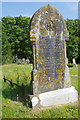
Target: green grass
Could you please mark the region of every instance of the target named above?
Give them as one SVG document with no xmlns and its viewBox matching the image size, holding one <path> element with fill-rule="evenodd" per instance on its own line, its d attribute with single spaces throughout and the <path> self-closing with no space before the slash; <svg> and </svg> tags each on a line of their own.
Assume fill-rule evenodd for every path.
<svg viewBox="0 0 80 120">
<path fill-rule="evenodd" d="M 70 67 L 72 68 L 69 68 L 71 80 L 71 85 L 74 86 L 77 91 L 78 91 L 78 74 L 79 76 L 78 71 L 78 67 L 76 68 Z"/>
<path fill-rule="evenodd" d="M 70 75 L 78 75 L 78 67 L 76 68 L 71 67 L 69 68 L 70 72 Z"/>
<path fill-rule="evenodd" d="M 21 92 L 19 88 L 15 86 L 13 87 L 10 86 L 9 82 L 4 83 L 3 78 L 2 81 L 2 114 L 3 118 L 78 118 L 78 107 L 77 103 L 72 104 L 72 103 L 65 105 L 58 106 L 48 107 L 41 109 L 32 110 L 31 108 L 27 108 L 27 103 L 25 99 L 26 98 L 22 98 Z M 30 93 L 30 86 L 31 74 L 32 68 L 31 70 L 31 65 L 20 65 L 14 64 L 10 64 L 8 65 L 3 65 L 2 68 L 3 76 L 4 76 L 9 79 L 12 79 L 15 83 L 19 82 L 20 86 L 23 82 L 24 83 L 25 89 L 25 94 L 28 93 Z M 75 87 L 78 92 L 78 69 L 76 68 L 70 68 L 71 81 L 71 85 Z"/>
<path fill-rule="evenodd" d="M 31 71 L 32 71 L 30 66 L 32 65 L 20 65 L 14 64 L 10 64 L 8 65 L 3 65 L 2 69 L 3 75 L 4 78 L 4 75 L 7 79 L 11 80 L 11 78 L 13 82 L 16 83 L 17 83 L 18 80 L 20 82 L 18 82 L 20 86 L 22 85 L 22 82 L 24 84 L 25 88 L 25 93 L 30 93 L 30 86 L 31 74 L 30 76 Z M 16 100 L 17 93 L 18 95 L 20 92 L 20 88 L 16 87 L 17 86 L 11 87 L 9 82 L 4 83 L 4 81 L 2 81 L 3 87 L 3 97 L 6 98 L 8 97 L 9 99 Z"/>
<path fill-rule="evenodd" d="M 3 72 L 3 76 L 6 76 L 6 78 L 11 79 L 14 81 L 12 82 L 16 82 L 16 80 L 19 74 L 19 80 L 20 82 L 18 83 L 22 84 L 23 81 L 25 85 L 27 81 L 29 83 L 29 78 L 30 80 L 31 78 L 30 79 L 31 75 L 30 77 L 31 67 L 30 66 L 32 65 L 25 65 L 27 64 L 23 65 L 11 64 L 8 65 L 3 65 L 2 72 Z M 27 78 L 28 80 L 26 81 Z"/>
</svg>

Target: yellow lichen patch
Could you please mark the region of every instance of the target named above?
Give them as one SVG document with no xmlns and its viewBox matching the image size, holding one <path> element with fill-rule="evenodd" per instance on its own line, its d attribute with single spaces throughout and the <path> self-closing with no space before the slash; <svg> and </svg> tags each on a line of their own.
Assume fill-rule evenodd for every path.
<svg viewBox="0 0 80 120">
<path fill-rule="evenodd" d="M 30 38 L 36 39 L 34 35 L 31 35 Z"/>
<path fill-rule="evenodd" d="M 43 78 L 43 76 L 40 76 L 40 80 L 44 79 Z"/>
<path fill-rule="evenodd" d="M 39 29 L 40 33 L 42 32 L 42 29 Z"/>
<path fill-rule="evenodd" d="M 36 19 L 34 20 L 38 20 L 38 17 L 34 17 L 33 20 Z"/>
<path fill-rule="evenodd" d="M 38 81 L 39 77 L 39 70 L 36 78 Z"/>
<path fill-rule="evenodd" d="M 66 85 L 66 89 L 68 86 L 69 85 Z"/>
<path fill-rule="evenodd" d="M 47 9 L 47 7 L 45 5 L 44 8 L 45 12 Z"/>
<path fill-rule="evenodd" d="M 36 80 L 33 81 L 36 82 Z"/>
<path fill-rule="evenodd" d="M 46 34 L 48 34 L 48 31 L 46 31 Z"/>
<path fill-rule="evenodd" d="M 35 13 L 35 14 L 39 13 L 39 11 L 38 9 Z"/>
<path fill-rule="evenodd" d="M 65 80 L 62 82 L 65 83 Z"/>
<path fill-rule="evenodd" d="M 58 72 L 59 76 L 58 77 L 59 81 L 61 81 L 63 77 L 62 74 L 62 72 Z"/>
<path fill-rule="evenodd" d="M 46 74 L 44 74 L 44 77 L 46 77 Z"/>
<path fill-rule="evenodd" d="M 36 54 L 38 51 L 38 49 L 36 49 Z"/>
<path fill-rule="evenodd" d="M 38 30 L 34 31 L 33 29 L 32 34 L 35 34 L 37 31 Z"/>
<path fill-rule="evenodd" d="M 42 63 L 42 59 L 38 59 L 38 64 L 41 63 Z"/>
<path fill-rule="evenodd" d="M 33 41 L 33 39 L 30 39 L 30 41 Z"/>
<path fill-rule="evenodd" d="M 35 29 L 37 27 L 35 26 L 31 26 L 31 29 Z"/>
<path fill-rule="evenodd" d="M 56 78 L 55 81 L 56 85 L 58 81 Z"/>
<path fill-rule="evenodd" d="M 48 82 L 48 85 L 51 86 L 51 84 L 52 83 Z"/>
<path fill-rule="evenodd" d="M 46 35 L 46 32 L 44 32 L 44 35 Z"/>
<path fill-rule="evenodd" d="M 47 25 L 50 26 L 51 25 L 50 22 L 47 22 Z"/>
<path fill-rule="evenodd" d="M 43 79 L 46 81 L 47 81 L 47 78 Z"/>
<path fill-rule="evenodd" d="M 47 78 L 50 80 L 50 77 Z"/>
<path fill-rule="evenodd" d="M 48 17 L 44 16 L 44 20 L 48 19 L 46 18 Z"/>
</svg>

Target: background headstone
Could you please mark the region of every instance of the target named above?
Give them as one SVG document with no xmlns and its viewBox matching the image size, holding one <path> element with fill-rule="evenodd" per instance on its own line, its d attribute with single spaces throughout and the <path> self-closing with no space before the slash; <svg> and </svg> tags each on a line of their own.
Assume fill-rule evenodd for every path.
<svg viewBox="0 0 80 120">
<path fill-rule="evenodd" d="M 25 64 L 26 60 L 25 62 L 25 58 L 22 58 L 22 64 Z"/>
<path fill-rule="evenodd" d="M 22 60 L 20 59 L 19 58 L 17 63 L 20 64 L 22 63 Z"/>
<path fill-rule="evenodd" d="M 29 59 L 26 59 L 26 64 L 29 64 L 30 63 Z"/>
<path fill-rule="evenodd" d="M 16 64 L 17 62 L 17 53 L 16 55 Z"/>
<path fill-rule="evenodd" d="M 75 59 L 73 57 L 73 67 L 77 67 L 77 65 Z"/>
<path fill-rule="evenodd" d="M 30 23 L 30 39 L 33 43 L 33 53 L 34 63 L 33 67 L 32 78 L 33 94 L 37 94 L 54 90 L 61 89 L 66 87 L 70 87 L 71 86 L 70 83 L 69 69 L 68 68 L 66 65 L 66 40 L 68 40 L 69 36 L 69 34 L 66 27 L 65 21 L 60 13 L 53 7 L 49 5 L 46 5 L 38 10 L 33 16 Z"/>
</svg>

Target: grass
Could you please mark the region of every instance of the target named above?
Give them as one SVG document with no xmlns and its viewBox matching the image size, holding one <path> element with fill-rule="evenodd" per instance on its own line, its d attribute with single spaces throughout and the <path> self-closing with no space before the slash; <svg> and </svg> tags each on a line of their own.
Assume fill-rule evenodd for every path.
<svg viewBox="0 0 80 120">
<path fill-rule="evenodd" d="M 71 67 L 70 69 L 69 67 L 71 80 L 71 85 L 74 86 L 77 91 L 78 91 L 78 78 L 79 72 L 78 71 L 78 67 L 76 68 Z"/>
<path fill-rule="evenodd" d="M 76 68 L 71 67 L 69 68 L 70 72 L 70 75 L 78 75 L 78 67 Z"/>
<path fill-rule="evenodd" d="M 17 87 L 16 86 L 12 87 L 10 86 L 9 82 L 5 83 L 4 82 L 2 78 L 2 117 L 5 118 L 78 118 L 78 107 L 77 103 L 72 104 L 72 103 L 66 105 L 56 106 L 48 107 L 40 109 L 37 109 L 33 110 L 33 109 L 27 107 L 27 103 L 25 99 L 26 98 L 22 98 L 20 89 Z M 23 82 L 24 83 L 25 89 L 25 94 L 28 93 L 30 93 L 30 86 L 31 74 L 32 68 L 31 70 L 31 65 L 20 65 L 14 64 L 11 64 L 7 65 L 3 65 L 2 68 L 3 76 L 4 76 L 9 79 L 12 79 L 16 84 L 18 81 L 20 86 Z M 71 81 L 71 85 L 75 87 L 78 92 L 78 69 L 76 68 L 70 68 Z"/>
<path fill-rule="evenodd" d="M 3 65 L 2 71 L 3 73 L 3 77 L 4 75 L 7 79 L 11 80 L 11 78 L 13 82 L 16 83 L 18 83 L 21 87 L 22 83 L 23 83 L 25 87 L 25 93 L 30 93 L 30 86 L 31 74 L 30 76 L 31 71 L 32 71 L 30 66 L 32 65 L 20 65 L 14 64 L 10 64 L 8 65 Z M 4 82 L 2 82 L 3 86 L 3 94 L 4 98 L 8 98 L 7 97 L 10 99 L 16 100 L 16 98 L 14 97 L 18 96 L 16 95 L 20 93 L 20 88 L 19 88 L 15 86 L 12 88 L 9 83 L 8 81 L 5 85 Z"/>
</svg>

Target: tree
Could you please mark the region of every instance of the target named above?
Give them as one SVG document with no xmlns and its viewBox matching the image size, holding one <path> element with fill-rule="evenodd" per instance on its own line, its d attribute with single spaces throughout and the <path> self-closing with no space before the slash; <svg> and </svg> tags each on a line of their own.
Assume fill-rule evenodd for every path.
<svg viewBox="0 0 80 120">
<path fill-rule="evenodd" d="M 9 63 L 15 61 L 13 60 L 14 56 L 12 56 L 11 45 L 9 41 L 9 37 L 11 36 L 9 36 L 11 32 L 11 27 L 10 23 L 11 25 L 11 20 L 12 20 L 14 19 L 9 17 L 5 18 L 5 16 L 2 20 L 2 59 L 3 65 L 5 63 Z"/>
<path fill-rule="evenodd" d="M 77 61 L 78 55 L 78 44 L 79 42 L 78 37 L 79 27 L 79 23 L 78 25 L 79 20 L 78 19 L 72 20 L 67 19 L 66 22 L 67 27 L 69 34 L 69 41 L 67 41 L 67 55 L 70 63 L 71 61 L 72 63 L 72 59 L 75 58 Z"/>
<path fill-rule="evenodd" d="M 6 55 L 8 60 L 9 58 L 12 59 L 12 57 L 10 58 L 9 56 L 13 56 L 14 59 L 17 53 L 18 58 L 29 58 L 30 55 L 31 57 L 32 51 L 31 45 L 32 46 L 30 42 L 28 37 L 29 27 L 30 18 L 25 18 L 27 17 L 18 16 L 20 17 L 13 17 L 15 18 L 11 17 L 6 17 L 2 18 L 2 24 L 3 22 L 2 27 L 3 27 L 2 34 L 3 37 L 2 38 L 3 45 L 2 46 L 3 49 L 2 52 L 3 57 L 4 55 L 3 59 Z M 13 59 L 11 62 L 14 61 Z"/>
</svg>

